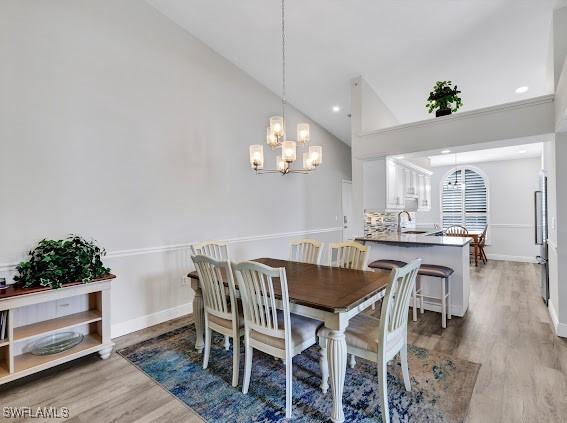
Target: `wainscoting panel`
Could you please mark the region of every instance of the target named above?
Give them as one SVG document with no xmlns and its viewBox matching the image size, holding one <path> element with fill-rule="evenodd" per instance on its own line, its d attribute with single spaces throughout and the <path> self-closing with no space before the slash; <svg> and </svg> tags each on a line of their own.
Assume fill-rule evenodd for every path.
<svg viewBox="0 0 567 423">
<path fill-rule="evenodd" d="M 190 246 L 193 242 L 187 243 L 117 251 L 110 251 L 104 261 L 118 277 L 112 283 L 111 307 L 112 337 L 116 337 L 192 313 L 193 292 L 189 280 L 186 276 L 194 268 L 190 259 Z M 327 244 L 342 240 L 342 227 L 327 228 L 258 235 L 227 239 L 232 260 L 238 261 L 263 257 L 287 258 L 290 240 L 308 237 L 317 239 Z M 57 315 L 62 313 L 54 303 L 49 309 L 28 310 L 18 318 L 19 324 L 27 324 Z M 17 262 L 0 264 L 0 276 L 12 279 Z M 82 306 L 83 298 L 67 300 L 64 309 L 72 311 Z M 328 253 L 325 248 L 322 255 L 322 262 L 326 263 Z"/>
</svg>

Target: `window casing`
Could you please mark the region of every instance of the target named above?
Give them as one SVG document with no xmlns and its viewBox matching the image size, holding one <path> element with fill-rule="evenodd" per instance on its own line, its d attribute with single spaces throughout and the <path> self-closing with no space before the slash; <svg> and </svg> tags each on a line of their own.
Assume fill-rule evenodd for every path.
<svg viewBox="0 0 567 423">
<path fill-rule="evenodd" d="M 453 225 L 460 225 L 464 226 L 471 231 L 482 231 L 489 222 L 489 207 L 488 200 L 489 196 L 487 180 L 478 169 L 467 167 L 459 167 L 451 170 L 442 181 L 441 186 L 441 215 L 443 228 L 445 229 Z M 458 188 L 454 188 L 455 181 L 457 181 Z"/>
</svg>

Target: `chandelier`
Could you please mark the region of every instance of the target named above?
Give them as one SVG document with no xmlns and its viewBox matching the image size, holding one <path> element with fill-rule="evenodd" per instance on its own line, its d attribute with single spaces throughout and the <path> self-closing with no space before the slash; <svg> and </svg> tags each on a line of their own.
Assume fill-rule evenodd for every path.
<svg viewBox="0 0 567 423">
<path fill-rule="evenodd" d="M 281 154 L 276 157 L 276 165 L 275 169 L 264 169 L 264 153 L 262 144 L 250 145 L 249 150 L 251 167 L 257 174 L 272 173 L 280 173 L 284 175 L 291 173 L 297 173 L 306 174 L 316 169 L 322 162 L 322 146 L 309 146 L 308 150 L 301 152 L 302 163 L 303 167 L 300 169 L 293 169 L 292 165 L 297 159 L 297 146 L 302 147 L 302 150 L 306 148 L 310 140 L 310 128 L 308 123 L 299 123 L 297 126 L 297 141 L 287 139 L 286 134 L 286 50 L 285 23 L 285 0 L 281 0 L 281 20 L 282 42 L 282 83 L 281 106 L 281 116 L 274 116 L 270 117 L 267 129 L 266 142 L 269 147 L 273 150 L 281 149 Z"/>
</svg>

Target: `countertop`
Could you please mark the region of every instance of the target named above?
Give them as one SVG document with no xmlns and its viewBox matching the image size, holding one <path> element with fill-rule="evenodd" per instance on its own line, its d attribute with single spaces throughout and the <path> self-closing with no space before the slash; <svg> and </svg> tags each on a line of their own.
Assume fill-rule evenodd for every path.
<svg viewBox="0 0 567 423">
<path fill-rule="evenodd" d="M 395 232 L 387 232 L 380 234 L 376 234 L 364 237 L 359 237 L 355 240 L 362 242 L 373 242 L 386 244 L 401 245 L 430 246 L 464 247 L 471 242 L 471 237 L 437 236 L 435 234 L 441 231 L 438 229 L 416 229 L 426 231 L 422 234 L 411 234 L 406 232 L 414 230 L 412 229 L 407 229 L 402 231 L 402 233 Z"/>
</svg>

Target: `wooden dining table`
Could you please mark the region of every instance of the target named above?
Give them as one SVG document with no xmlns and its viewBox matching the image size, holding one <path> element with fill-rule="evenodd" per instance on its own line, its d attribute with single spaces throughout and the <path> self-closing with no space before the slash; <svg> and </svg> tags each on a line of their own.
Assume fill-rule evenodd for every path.
<svg viewBox="0 0 567 423">
<path fill-rule="evenodd" d="M 345 337 L 345 332 L 350 320 L 384 296 L 390 277 L 388 273 L 345 269 L 269 258 L 261 258 L 252 260 L 276 268 L 285 267 L 290 304 L 290 312 L 322 321 L 330 331 L 327 350 L 333 405 L 330 418 L 334 422 L 344 422 L 342 400 L 347 360 L 347 347 Z M 201 353 L 203 349 L 204 315 L 202 294 L 196 272 L 191 272 L 188 276 L 195 294 L 193 302 L 193 310 L 196 332 L 196 349 Z M 276 296 L 280 295 L 275 286 Z"/>
</svg>

